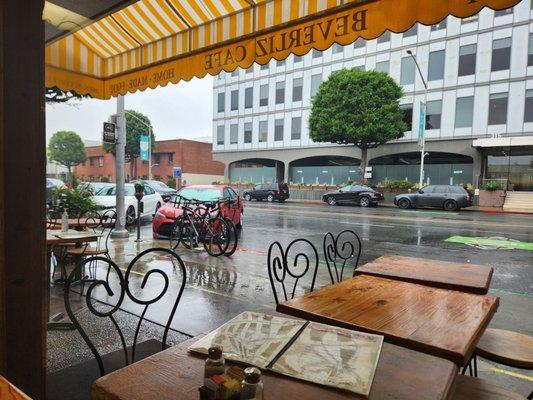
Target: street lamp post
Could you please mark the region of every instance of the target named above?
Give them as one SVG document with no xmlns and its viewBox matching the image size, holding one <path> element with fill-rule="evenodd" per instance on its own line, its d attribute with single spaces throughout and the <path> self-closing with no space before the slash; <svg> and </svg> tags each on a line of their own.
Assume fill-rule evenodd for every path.
<svg viewBox="0 0 533 400">
<path fill-rule="evenodd" d="M 421 79 L 424 85 L 425 90 L 424 93 L 424 121 L 421 121 L 421 126 L 423 130 L 420 140 L 420 144 L 421 148 L 420 153 L 421 158 L 420 167 L 419 184 L 419 188 L 422 188 L 424 180 L 424 170 L 425 148 L 425 127 L 427 115 L 427 99 L 428 87 L 420 68 L 416 58 L 413 54 L 411 50 L 407 50 L 407 54 L 411 56 L 414 61 Z"/>
</svg>

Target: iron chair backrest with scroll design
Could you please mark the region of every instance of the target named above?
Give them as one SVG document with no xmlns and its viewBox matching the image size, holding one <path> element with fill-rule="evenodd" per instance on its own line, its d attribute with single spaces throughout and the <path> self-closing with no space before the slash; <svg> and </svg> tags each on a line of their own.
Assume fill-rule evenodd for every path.
<svg viewBox="0 0 533 400">
<path fill-rule="evenodd" d="M 278 241 L 273 242 L 268 248 L 267 262 L 268 272 L 276 304 L 280 304 L 280 300 L 276 286 L 281 287 L 281 291 L 284 301 L 294 298 L 295 293 L 299 282 L 308 272 L 312 273 L 311 278 L 310 292 L 313 291 L 317 276 L 319 261 L 319 256 L 316 248 L 308 239 L 296 239 L 289 244 L 285 249 Z M 302 247 L 308 248 L 308 251 L 298 250 Z"/>
<path fill-rule="evenodd" d="M 139 289 L 145 289 L 147 283 L 152 275 L 162 278 L 163 284 L 156 287 L 163 287 L 157 295 L 152 296 L 148 301 L 135 296 L 140 292 L 138 288 L 130 289 L 131 278 L 135 273 L 132 269 L 146 256 L 155 255 L 163 253 L 172 263 L 173 269 L 177 267 L 181 273 L 181 279 L 177 282 L 178 288 L 178 293 L 171 310 L 163 332 L 161 344 L 161 350 L 165 350 L 169 331 L 186 284 L 186 270 L 182 259 L 172 250 L 165 248 L 152 248 L 139 253 L 129 264 L 124 274 L 116 263 L 108 258 L 100 256 L 86 258 L 78 264 L 70 274 L 66 282 L 64 293 L 66 311 L 72 322 L 93 354 L 98 364 L 101 376 L 106 374 L 102 357 L 84 329 L 72 309 L 69 294 L 76 276 L 82 271 L 85 265 L 94 261 L 103 263 L 113 270 L 118 278 L 118 284 L 120 288 L 120 293 L 115 293 L 110 286 L 108 279 L 86 279 L 84 284 L 89 284 L 86 294 L 86 304 L 89 311 L 96 317 L 109 318 L 118 333 L 124 355 L 125 365 L 135 362 L 135 355 L 140 329 L 150 305 L 155 303 L 165 296 L 169 287 L 170 281 L 166 273 L 158 268 L 149 268 L 144 275 Z M 121 306 L 126 297 L 133 302 L 141 306 L 142 310 L 133 338 L 130 357 L 124 334 L 114 316 Z M 91 297 L 99 286 L 106 291 L 108 298 L 117 298 L 116 302 L 111 305 Z M 96 310 L 92 302 L 108 307 L 105 311 Z M 152 263 L 146 263 L 147 267 Z"/>
<path fill-rule="evenodd" d="M 98 254 L 92 254 L 95 255 L 104 255 L 108 256 L 109 250 L 108 244 L 112 233 L 115 228 L 117 219 L 117 213 L 113 210 L 106 210 L 104 213 L 86 217 L 78 220 L 79 226 L 82 230 L 100 234 L 95 245 L 95 249 Z"/>
<path fill-rule="evenodd" d="M 345 268 L 349 262 L 354 261 L 353 265 L 354 267 L 352 277 L 355 276 L 355 272 L 358 266 L 362 248 L 362 243 L 358 235 L 354 231 L 348 230 L 344 230 L 335 236 L 330 232 L 326 233 L 323 240 L 323 250 L 325 259 L 331 279 L 332 284 L 342 281 Z"/>
</svg>

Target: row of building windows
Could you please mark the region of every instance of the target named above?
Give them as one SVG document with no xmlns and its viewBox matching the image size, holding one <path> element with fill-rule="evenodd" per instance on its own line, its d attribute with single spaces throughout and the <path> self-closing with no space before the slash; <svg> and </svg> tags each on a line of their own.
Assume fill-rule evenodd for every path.
<svg viewBox="0 0 533 400">
<path fill-rule="evenodd" d="M 508 109 L 508 93 L 492 93 L 489 98 L 488 125 L 503 125 L 507 124 Z M 473 123 L 474 100 L 474 96 L 460 97 L 456 99 L 455 128 L 471 128 Z M 440 129 L 442 116 L 442 100 L 436 100 L 434 101 L 428 101 L 426 113 L 426 129 Z M 524 123 L 533 123 L 533 88 L 526 91 L 525 102 Z M 290 140 L 300 140 L 302 129 L 302 117 L 293 117 L 291 121 Z M 274 120 L 274 141 L 283 141 L 285 137 L 284 118 Z M 259 121 L 258 132 L 258 143 L 266 143 L 268 139 L 268 120 Z M 405 104 L 401 106 L 404 112 L 404 119 L 408 126 L 408 131 L 412 130 L 413 112 L 413 104 Z M 252 136 L 253 126 L 252 122 L 245 122 L 243 128 L 243 139 L 244 143 L 252 143 Z M 239 140 L 239 124 L 230 124 L 230 144 L 237 144 Z M 217 145 L 224 145 L 225 141 L 225 126 L 220 124 L 217 128 Z"/>
<path fill-rule="evenodd" d="M 493 41 L 492 51 L 491 72 L 509 70 L 511 59 L 511 49 L 512 41 L 510 37 Z M 459 49 L 458 76 L 465 76 L 474 75 L 476 71 L 477 44 L 463 45 Z M 427 81 L 436 81 L 444 79 L 446 50 L 438 50 L 429 53 L 428 73 L 426 77 Z M 400 70 L 400 85 L 413 85 L 416 77 L 416 66 L 413 57 L 407 56 L 402 58 Z M 293 83 L 292 102 L 302 101 L 303 95 L 303 78 L 294 78 Z M 285 81 L 276 82 L 275 104 L 285 104 Z M 266 84 L 260 86 L 259 107 L 268 106 L 269 88 Z M 322 74 L 316 74 L 311 76 L 311 84 L 310 97 L 314 97 L 322 81 Z M 253 87 L 245 88 L 244 105 L 245 110 L 253 108 Z M 230 91 L 230 110 L 235 111 L 239 109 L 239 89 Z M 219 92 L 217 102 L 217 112 L 221 113 L 226 111 L 226 92 Z M 375 71 L 390 73 L 390 65 L 389 61 L 376 62 Z M 528 66 L 533 66 L 533 32 L 529 36 L 528 57 Z"/>
</svg>

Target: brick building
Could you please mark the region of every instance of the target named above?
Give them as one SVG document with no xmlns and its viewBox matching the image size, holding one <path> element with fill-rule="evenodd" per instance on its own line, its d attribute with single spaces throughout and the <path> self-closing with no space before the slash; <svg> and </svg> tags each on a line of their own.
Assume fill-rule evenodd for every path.
<svg viewBox="0 0 533 400">
<path fill-rule="evenodd" d="M 225 165 L 212 159 L 212 143 L 181 139 L 171 140 L 156 141 L 152 154 L 152 178 L 165 182 L 171 178 L 173 173 L 173 167 L 182 167 L 183 180 L 190 184 L 209 184 L 215 181 L 223 181 Z M 99 181 L 104 180 L 115 181 L 115 158 L 113 154 L 105 152 L 101 145 L 85 147 L 88 159 L 85 163 L 75 167 L 74 171 L 80 181 Z M 143 162 L 136 158 L 132 175 L 130 162 L 125 164 L 125 175 L 127 181 L 138 178 L 148 179 L 148 162 Z"/>
</svg>

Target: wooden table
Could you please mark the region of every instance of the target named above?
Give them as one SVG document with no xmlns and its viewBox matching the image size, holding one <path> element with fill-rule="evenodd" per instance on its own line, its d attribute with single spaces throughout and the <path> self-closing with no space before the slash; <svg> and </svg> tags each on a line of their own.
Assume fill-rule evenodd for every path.
<svg viewBox="0 0 533 400">
<path fill-rule="evenodd" d="M 16 387 L 7 380 L 7 379 L 0 375 L 0 399 L 5 400 L 32 400 Z"/>
<path fill-rule="evenodd" d="M 384 255 L 358 268 L 355 272 L 356 275 L 369 275 L 400 280 L 408 282 L 419 283 L 430 286 L 479 294 L 487 294 L 493 272 L 492 268 L 488 266 L 464 263 L 459 263 L 400 256 L 396 255 Z"/>
<path fill-rule="evenodd" d="M 175 347 L 171 348 L 109 374 L 95 381 L 92 388 L 92 400 L 195 400 L 199 398 L 198 387 L 203 384 L 204 363 L 205 358 L 189 354 L 186 349 L 198 338 L 193 338 Z M 451 390 L 458 369 L 452 362 L 397 346 L 384 342 L 369 398 L 378 400 L 446 399 Z M 360 398 L 353 394 L 286 377 L 268 371 L 263 374 L 263 380 L 265 387 L 265 400 L 339 400 Z"/>
<path fill-rule="evenodd" d="M 386 341 L 451 360 L 460 366 L 466 364 L 483 332 L 497 309 L 500 299 L 496 297 L 483 296 L 436 288 L 405 282 L 370 276 L 362 275 L 321 289 L 278 305 L 277 311 L 298 317 L 341 327 L 374 333 L 383 334 Z"/>
</svg>

